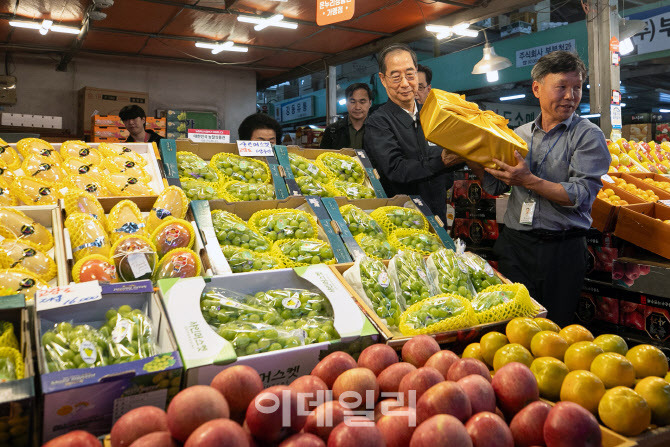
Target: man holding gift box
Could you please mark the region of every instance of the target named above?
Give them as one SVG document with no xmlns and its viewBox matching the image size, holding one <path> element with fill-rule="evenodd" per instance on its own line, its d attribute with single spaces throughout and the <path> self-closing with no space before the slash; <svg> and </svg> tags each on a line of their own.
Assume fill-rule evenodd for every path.
<svg viewBox="0 0 670 447">
<path fill-rule="evenodd" d="M 406 44 L 392 44 L 381 51 L 378 56 L 379 66 L 379 77 L 386 90 L 389 100 L 367 118 L 364 140 L 364 147 L 380 176 L 380 182 L 389 197 L 399 194 L 420 195 L 435 215 L 446 222 L 446 199 L 447 191 L 453 184 L 453 170 L 457 169 L 464 160 L 459 156 L 426 141 L 419 119 L 419 107 L 416 102 L 415 97 L 418 90 L 418 66 L 416 54 Z"/>
<path fill-rule="evenodd" d="M 556 51 L 541 57 L 531 72 L 533 93 L 540 101 L 541 113 L 535 121 L 519 127 L 516 132 L 528 145 L 529 149 L 525 159 L 515 151 L 516 165 L 512 166 L 494 158 L 499 169 L 484 168 L 479 164 L 469 163 L 470 167 L 482 181 L 483 188 L 490 194 L 499 195 L 513 187 L 504 219 L 505 228 L 493 249 L 499 259 L 499 270 L 511 280 L 526 285 L 531 295 L 548 309 L 548 316 L 561 326 L 572 323 L 586 270 L 587 250 L 585 235 L 591 224 L 591 207 L 602 184 L 601 176 L 607 173 L 611 158 L 602 131 L 595 125 L 575 113 L 582 97 L 582 86 L 587 73 L 584 63 L 575 54 L 563 51 Z"/>
</svg>

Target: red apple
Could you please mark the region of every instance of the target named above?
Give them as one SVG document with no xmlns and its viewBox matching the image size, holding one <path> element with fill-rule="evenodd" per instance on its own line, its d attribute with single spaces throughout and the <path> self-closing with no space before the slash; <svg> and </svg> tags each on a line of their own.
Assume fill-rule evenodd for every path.
<svg viewBox="0 0 670 447">
<path fill-rule="evenodd" d="M 312 433 L 319 437 L 326 442 L 333 428 L 343 422 L 346 415 L 352 412 L 345 408 L 337 401 L 329 401 L 319 406 L 307 416 L 303 431 L 306 433 Z"/>
<path fill-rule="evenodd" d="M 442 374 L 432 367 L 421 367 L 403 377 L 399 385 L 398 390 L 400 394 L 398 397 L 402 397 L 403 406 L 415 406 L 418 401 L 421 397 L 428 389 L 437 384 L 444 381 Z M 414 391 L 413 396 L 408 392 Z"/>
<path fill-rule="evenodd" d="M 383 436 L 372 420 L 362 417 L 351 417 L 334 428 L 329 437 L 327 447 L 385 447 Z"/>
<path fill-rule="evenodd" d="M 165 411 L 159 408 L 152 406 L 143 406 L 132 410 L 126 413 L 120 418 L 116 422 L 112 428 L 110 435 L 111 447 L 117 447 L 128 446 L 138 439 L 150 433 L 157 432 L 168 432 L 167 416 Z"/>
<path fill-rule="evenodd" d="M 401 379 L 411 372 L 417 369 L 414 365 L 406 362 L 401 362 L 389 366 L 378 375 L 377 379 L 382 393 L 393 393 L 397 392 Z"/>
<path fill-rule="evenodd" d="M 442 350 L 432 355 L 426 362 L 424 366 L 432 367 L 436 369 L 444 376 L 445 380 L 447 380 L 447 375 L 450 367 L 456 362 L 461 359 L 456 354 L 449 350 Z"/>
<path fill-rule="evenodd" d="M 182 444 L 177 441 L 173 438 L 169 432 L 154 432 L 145 435 L 139 438 L 132 443 L 129 447 L 180 447 Z"/>
<path fill-rule="evenodd" d="M 547 417 L 543 429 L 544 437 L 547 447 L 601 447 L 602 435 L 598 422 L 591 412 L 576 403 L 565 401 L 558 403 L 552 408 Z"/>
<path fill-rule="evenodd" d="M 505 421 L 495 414 L 490 412 L 480 412 L 469 419 L 465 425 L 465 427 L 473 442 L 473 447 L 515 447 L 514 441 L 510 430 Z"/>
<path fill-rule="evenodd" d="M 468 396 L 461 386 L 455 382 L 447 381 L 436 384 L 425 392 L 418 401 L 416 407 L 418 422 L 421 423 L 435 415 L 440 414 L 449 414 L 464 422 L 468 420 L 472 414 L 472 408 Z"/>
<path fill-rule="evenodd" d="M 310 374 L 318 377 L 331 389 L 335 381 L 340 374 L 347 370 L 355 368 L 358 366 L 356 360 L 350 355 L 341 351 L 336 351 L 323 358 L 314 368 Z"/>
<path fill-rule="evenodd" d="M 247 447 L 249 444 L 247 434 L 239 424 L 229 419 L 215 419 L 202 425 L 191 434 L 184 445 L 184 447 L 206 447 L 226 445 L 232 447 Z"/>
<path fill-rule="evenodd" d="M 183 442 L 187 440 L 191 433 L 203 424 L 213 419 L 228 418 L 230 414 L 228 404 L 222 394 L 212 387 L 200 385 L 196 385 L 184 389 L 176 395 L 170 403 L 167 410 L 167 419 L 169 430 L 173 437 L 178 440 Z"/>
<path fill-rule="evenodd" d="M 539 401 L 530 403 L 515 415 L 510 424 L 510 429 L 517 447 L 545 446 L 543 428 L 547 417 L 552 407 L 547 402 Z"/>
<path fill-rule="evenodd" d="M 499 369 L 493 377 L 492 383 L 496 396 L 498 405 L 509 420 L 524 407 L 530 403 L 539 400 L 539 390 L 536 378 L 528 367 L 524 364 L 517 362 L 511 362 Z"/>
<path fill-rule="evenodd" d="M 375 344 L 368 347 L 362 351 L 358 359 L 358 366 L 367 368 L 373 371 L 376 377 L 385 369 L 391 365 L 399 362 L 397 351 L 385 344 Z"/>
<path fill-rule="evenodd" d="M 101 443 L 94 435 L 82 430 L 76 430 L 60 436 L 51 440 L 42 446 L 44 447 L 101 447 Z"/>
<path fill-rule="evenodd" d="M 342 373 L 335 381 L 333 385 L 333 399 L 338 400 L 345 408 L 354 409 L 364 407 L 373 408 L 379 396 L 379 386 L 375 375 L 369 368 L 353 368 Z"/>
<path fill-rule="evenodd" d="M 461 379 L 457 382 L 462 388 L 468 397 L 471 404 L 473 415 L 482 412 L 490 412 L 495 413 L 496 407 L 496 395 L 490 382 L 480 375 L 472 374 Z"/>
<path fill-rule="evenodd" d="M 463 423 L 452 415 L 440 414 L 434 416 L 422 423 L 415 429 L 410 442 L 409 447 L 473 447 L 471 439 Z"/>
<path fill-rule="evenodd" d="M 409 445 L 410 440 L 417 425 L 416 414 L 415 409 L 408 407 L 401 407 L 390 413 L 384 415 L 377 421 L 377 427 L 381 433 L 385 441 L 386 447 L 403 447 Z"/>
<path fill-rule="evenodd" d="M 268 443 L 280 441 L 290 435 L 301 430 L 307 417 L 298 414 L 298 396 L 290 387 L 280 386 L 271 386 L 256 396 L 247 409 L 245 422 L 252 436 L 258 440 Z"/>
<path fill-rule="evenodd" d="M 329 397 L 328 388 L 324 382 L 319 377 L 311 375 L 308 375 L 297 378 L 288 386 L 296 392 L 299 399 L 299 411 L 305 411 L 309 412 L 315 409 L 320 404 L 326 401 Z"/>
<path fill-rule="evenodd" d="M 427 335 L 418 335 L 413 337 L 402 346 L 402 360 L 412 364 L 418 368 L 422 367 L 431 356 L 440 351 L 439 345 L 434 338 Z"/>
<path fill-rule="evenodd" d="M 244 416 L 249 404 L 254 398 L 259 393 L 264 389 L 263 382 L 256 370 L 246 365 L 237 365 L 225 369 L 216 375 L 212 381 L 211 386 L 219 391 L 226 399 L 229 405 L 232 419 L 239 421 L 243 420 Z"/>
<path fill-rule="evenodd" d="M 485 363 L 477 359 L 471 358 L 464 358 L 457 361 L 448 369 L 447 380 L 456 381 L 460 380 L 462 378 L 472 374 L 479 374 L 490 382 L 491 380 L 491 375 L 488 368 Z"/>
<path fill-rule="evenodd" d="M 390 398 L 378 402 L 374 409 L 374 417 L 375 423 L 383 416 L 393 411 L 403 408 L 403 403 L 396 399 Z"/>
<path fill-rule="evenodd" d="M 299 433 L 294 435 L 293 435 L 282 442 L 278 447 L 326 447 L 325 443 L 322 439 L 315 435 L 308 433 Z"/>
</svg>

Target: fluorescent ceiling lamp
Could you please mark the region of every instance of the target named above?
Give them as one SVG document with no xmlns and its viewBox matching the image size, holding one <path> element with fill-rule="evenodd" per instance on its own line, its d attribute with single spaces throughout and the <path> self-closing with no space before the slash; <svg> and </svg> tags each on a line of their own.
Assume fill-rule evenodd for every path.
<svg viewBox="0 0 670 447">
<path fill-rule="evenodd" d="M 621 55 L 627 55 L 633 52 L 635 48 L 631 38 L 628 38 L 621 41 L 619 46 L 619 50 Z"/>
<path fill-rule="evenodd" d="M 483 57 L 474 67 L 471 74 L 482 74 L 501 70 L 512 66 L 512 62 L 507 58 L 497 55 L 492 45 L 487 40 L 483 50 Z"/>
<path fill-rule="evenodd" d="M 662 113 L 670 113 L 670 109 L 659 109 L 659 112 Z"/>
<path fill-rule="evenodd" d="M 10 26 L 22 28 L 35 29 L 39 30 L 40 34 L 45 35 L 50 31 L 62 33 L 73 34 L 80 34 L 80 29 L 78 28 L 58 25 L 53 25 L 53 20 L 46 19 L 41 22 L 21 21 L 9 21 Z"/>
<path fill-rule="evenodd" d="M 495 82 L 499 80 L 499 76 L 498 71 L 492 71 L 486 73 L 487 81 L 490 82 Z"/>
<path fill-rule="evenodd" d="M 593 114 L 581 115 L 582 118 L 594 118 L 599 117 L 602 115 L 598 113 L 597 114 Z"/>
<path fill-rule="evenodd" d="M 500 101 L 504 101 L 518 99 L 522 99 L 526 97 L 526 95 L 524 94 L 516 94 L 518 95 L 514 95 L 502 97 L 499 98 Z"/>
<path fill-rule="evenodd" d="M 469 29 L 470 24 L 466 23 L 461 23 L 452 27 L 440 25 L 427 25 L 425 30 L 436 34 L 436 38 L 439 40 L 450 37 L 454 34 L 466 37 L 477 37 L 479 32 L 478 30 Z"/>
<path fill-rule="evenodd" d="M 469 29 L 470 24 L 466 23 L 461 23 L 459 24 L 454 26 L 453 28 L 453 32 L 461 36 L 470 37 L 477 37 L 479 32 L 479 31 L 471 29 Z"/>
<path fill-rule="evenodd" d="M 238 21 L 248 23 L 253 23 L 257 25 L 253 28 L 257 31 L 260 31 L 270 26 L 285 28 L 290 29 L 297 29 L 298 25 L 296 23 L 288 22 L 283 21 L 284 17 L 282 14 L 277 14 L 267 19 L 250 16 L 242 15 L 238 16 Z"/>
<path fill-rule="evenodd" d="M 343 98 L 339 100 L 338 103 L 340 105 L 345 105 L 346 103 L 346 99 Z"/>
<path fill-rule="evenodd" d="M 439 40 L 451 37 L 453 33 L 452 28 L 448 26 L 434 25 L 427 25 L 426 30 L 430 32 L 437 34 L 435 37 Z"/>
<path fill-rule="evenodd" d="M 237 46 L 231 41 L 227 41 L 223 43 L 214 43 L 196 42 L 195 46 L 199 48 L 204 48 L 211 49 L 213 54 L 217 54 L 223 51 L 240 52 L 248 52 L 248 47 Z"/>
<path fill-rule="evenodd" d="M 9 21 L 10 26 L 22 28 L 36 29 L 40 29 L 42 27 L 40 22 L 35 22 L 13 21 Z"/>
</svg>

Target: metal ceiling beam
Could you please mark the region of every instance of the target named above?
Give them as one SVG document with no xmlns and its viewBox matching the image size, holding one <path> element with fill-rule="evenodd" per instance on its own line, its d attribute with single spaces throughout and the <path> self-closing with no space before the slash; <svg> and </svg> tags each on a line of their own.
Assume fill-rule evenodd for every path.
<svg viewBox="0 0 670 447">
<path fill-rule="evenodd" d="M 405 42 L 413 42 L 433 35 L 425 30 L 425 25 L 422 24 L 387 38 L 379 39 L 375 41 L 321 60 L 305 64 L 277 77 L 267 79 L 259 82 L 258 87 L 260 89 L 301 77 L 323 69 L 324 65 L 339 65 L 378 52 L 385 47 L 393 43 Z M 491 0 L 491 1 L 470 9 L 457 11 L 442 18 L 431 22 L 433 24 L 452 26 L 462 22 L 473 23 L 493 17 L 528 6 L 536 4 L 538 0 Z"/>
</svg>

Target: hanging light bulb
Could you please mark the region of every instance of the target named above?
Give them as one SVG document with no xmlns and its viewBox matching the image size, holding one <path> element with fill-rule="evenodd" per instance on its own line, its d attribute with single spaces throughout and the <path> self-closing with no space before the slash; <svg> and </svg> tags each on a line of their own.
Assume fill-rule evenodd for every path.
<svg viewBox="0 0 670 447">
<path fill-rule="evenodd" d="M 497 70 L 495 71 L 487 72 L 486 75 L 487 81 L 490 82 L 495 82 L 499 80 L 499 75 Z"/>
</svg>

